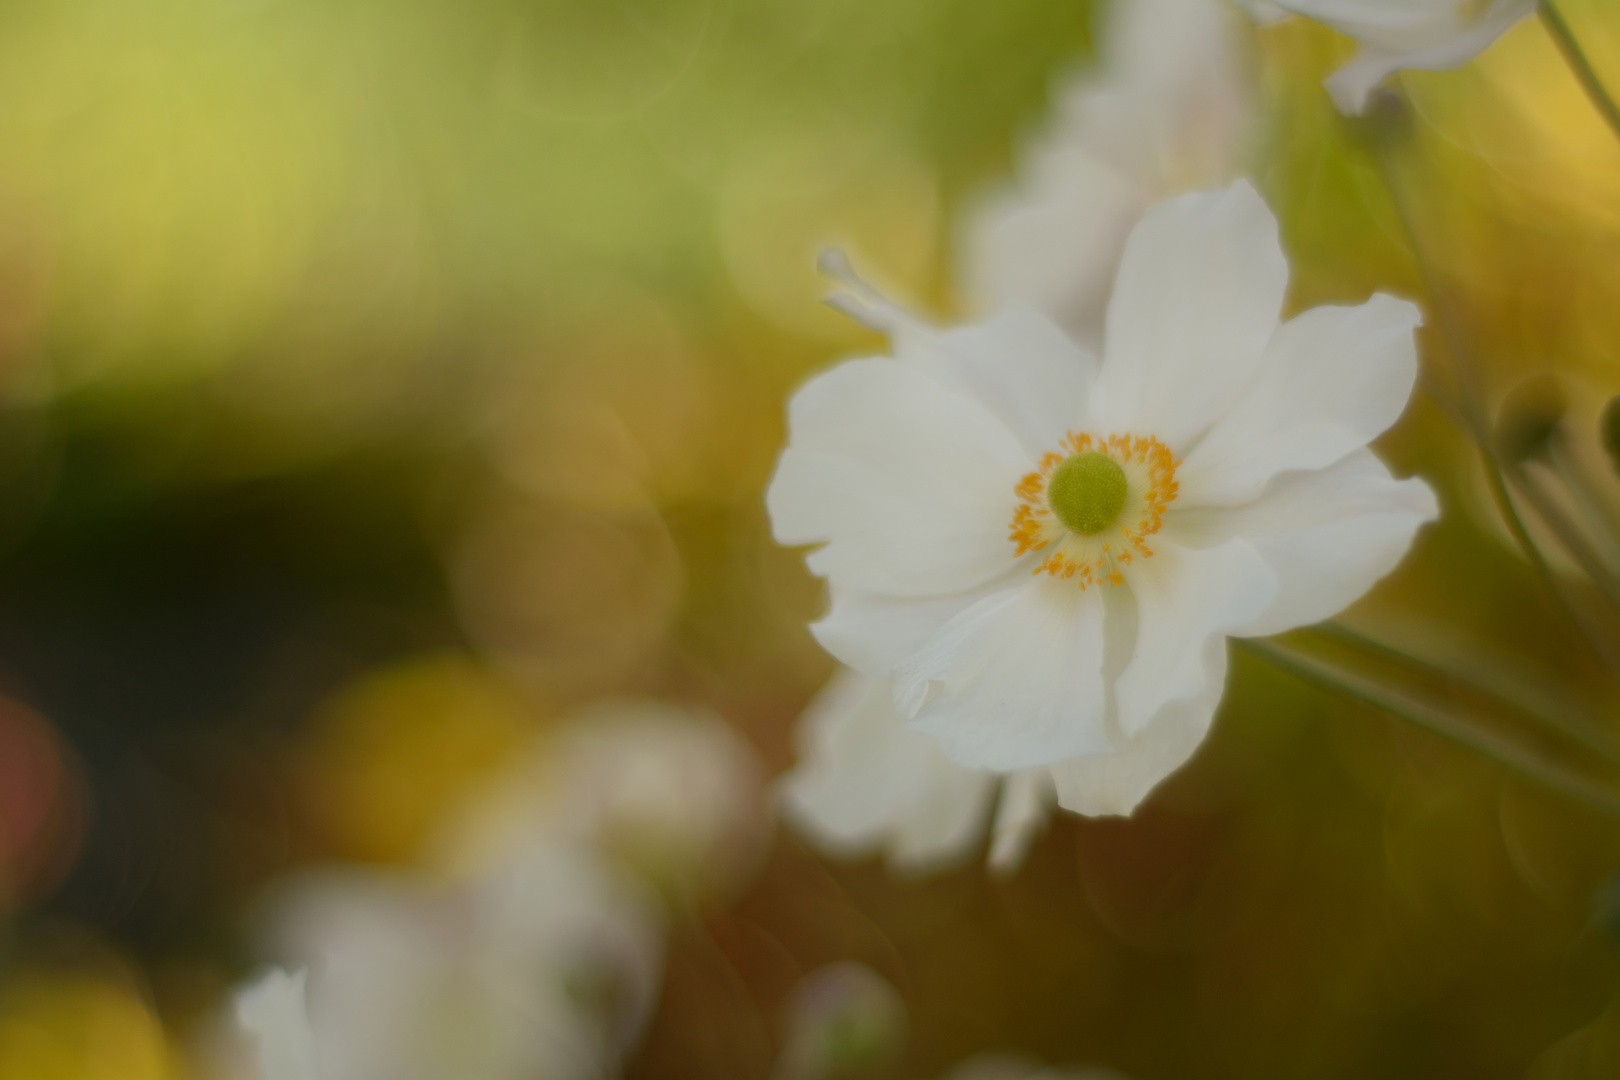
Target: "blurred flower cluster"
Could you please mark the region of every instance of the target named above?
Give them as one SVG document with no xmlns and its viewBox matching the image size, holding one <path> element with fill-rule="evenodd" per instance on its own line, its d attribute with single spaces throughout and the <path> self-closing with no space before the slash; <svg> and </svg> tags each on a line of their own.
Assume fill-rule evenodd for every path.
<svg viewBox="0 0 1620 1080">
<path fill-rule="evenodd" d="M 660 926 L 717 890 L 733 890 L 757 856 L 763 836 L 759 776 L 750 752 L 717 720 L 653 704 L 600 705 L 520 757 L 464 808 L 452 809 L 443 834 L 433 839 L 439 873 L 333 868 L 285 884 L 266 916 L 275 953 L 306 965 L 294 975 L 274 969 L 237 995 L 237 1016 L 257 1038 L 258 1075 L 269 1080 L 468 1077 L 590 1077 L 616 1072 L 642 1032 L 660 980 Z"/>
</svg>

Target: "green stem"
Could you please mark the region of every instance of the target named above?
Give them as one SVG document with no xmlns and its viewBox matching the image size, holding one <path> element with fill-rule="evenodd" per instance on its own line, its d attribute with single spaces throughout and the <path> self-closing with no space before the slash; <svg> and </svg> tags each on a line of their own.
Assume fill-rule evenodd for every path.
<svg viewBox="0 0 1620 1080">
<path fill-rule="evenodd" d="M 1440 710 L 1273 641 L 1257 639 L 1237 639 L 1237 644 L 1282 670 L 1323 689 L 1341 693 L 1456 742 L 1541 785 L 1620 821 L 1620 796 L 1497 735 L 1479 729 Z"/>
<path fill-rule="evenodd" d="M 1608 565 L 1620 568 L 1620 544 L 1616 540 L 1616 519 L 1613 506 L 1606 494 L 1595 487 L 1588 469 L 1576 454 L 1571 453 L 1568 447 L 1570 436 L 1562 427 L 1549 444 L 1550 463 L 1554 471 L 1564 482 L 1581 512 L 1590 524 L 1603 550 Z"/>
<path fill-rule="evenodd" d="M 1620 587 L 1614 580 L 1612 572 L 1593 549 L 1579 529 L 1564 513 L 1562 509 L 1540 484 L 1520 464 L 1505 465 L 1506 476 L 1515 488 L 1523 493 L 1530 506 L 1545 523 L 1576 564 L 1599 589 L 1617 613 L 1620 613 Z"/>
<path fill-rule="evenodd" d="M 1327 622 L 1311 629 L 1315 632 L 1345 645 L 1448 683 L 1461 686 L 1491 701 L 1496 706 L 1524 717 L 1599 755 L 1610 763 L 1620 767 L 1620 743 L 1592 723 L 1570 720 L 1564 702 L 1551 700 L 1538 691 L 1527 691 L 1521 686 L 1509 686 L 1506 678 L 1497 671 L 1465 675 L 1442 665 L 1394 648 L 1337 622 Z"/>
<path fill-rule="evenodd" d="M 1551 0 L 1540 0 L 1538 7 L 1539 17 L 1588 97 L 1614 133 L 1620 137 L 1620 109 L 1591 64 L 1567 22 Z"/>
</svg>

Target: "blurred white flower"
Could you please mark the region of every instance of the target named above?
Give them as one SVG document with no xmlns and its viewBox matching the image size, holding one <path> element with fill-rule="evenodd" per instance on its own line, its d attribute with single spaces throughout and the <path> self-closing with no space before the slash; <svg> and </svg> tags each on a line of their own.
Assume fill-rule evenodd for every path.
<svg viewBox="0 0 1620 1080">
<path fill-rule="evenodd" d="M 1100 342 L 1104 309 L 1126 235 L 1148 207 L 1171 195 L 1226 184 L 1242 173 L 1254 140 L 1255 112 L 1243 23 L 1224 0 L 1116 0 L 1099 34 L 1098 67 L 1066 80 L 1054 91 L 1055 118 L 1020 154 L 1018 185 L 994 197 L 967 222 L 961 278 L 984 310 L 1022 304 L 1042 311 L 1088 347 Z"/>
<path fill-rule="evenodd" d="M 1295 13 L 1314 19 L 1359 42 L 1362 47 L 1352 61 L 1327 80 L 1328 88 L 1340 110 L 1353 114 L 1362 112 L 1372 90 L 1390 74 L 1405 69 L 1444 71 L 1461 66 L 1482 52 L 1513 25 L 1534 13 L 1535 0 L 1239 0 L 1240 4 L 1262 21 L 1270 21 L 1282 14 Z"/>
<path fill-rule="evenodd" d="M 1400 416 L 1416 375 L 1414 306 L 1381 295 L 1358 307 L 1321 307 L 1280 325 L 1287 270 L 1270 212 L 1246 181 L 1219 192 L 1178 196 L 1151 210 L 1129 236 L 1108 310 L 1101 364 L 1040 315 L 1010 312 L 970 329 L 936 334 L 886 307 L 867 312 L 893 332 L 896 357 L 851 361 L 811 380 L 790 402 L 790 438 L 766 497 L 779 542 L 822 545 L 807 561 L 830 584 L 832 610 L 813 630 L 835 657 L 892 685 L 895 702 L 913 730 L 936 737 L 952 762 L 1006 773 L 1050 765 L 1060 805 L 1085 814 L 1126 813 L 1200 745 L 1223 691 L 1227 635 L 1265 635 L 1327 617 L 1355 599 L 1400 560 L 1418 526 L 1435 515 L 1433 495 L 1420 481 L 1397 482 L 1364 446 Z"/>
<path fill-rule="evenodd" d="M 254 1037 L 261 1080 L 319 1080 L 311 1027 L 309 1023 L 306 1000 L 307 970 L 301 969 L 293 973 L 272 969 L 239 991 L 235 1000 L 237 1020 L 241 1027 Z"/>
<path fill-rule="evenodd" d="M 638 1035 L 655 997 L 661 952 L 655 921 L 637 892 L 585 848 L 539 841 L 522 857 L 483 879 L 452 886 L 400 873 L 352 870 L 309 877 L 293 886 L 276 906 L 272 929 L 276 953 L 300 959 L 314 972 L 305 1012 L 303 972 L 291 977 L 275 971 L 239 995 L 238 1018 L 259 1037 L 262 1080 L 561 1080 L 598 1076 L 614 1067 Z"/>
<path fill-rule="evenodd" d="M 936 740 L 909 730 L 893 703 L 889 681 L 841 668 L 800 721 L 800 762 L 780 783 L 782 810 L 795 827 L 829 853 L 848 857 L 883 850 L 894 868 L 908 872 L 924 872 L 957 864 L 978 848 L 993 802 L 999 805 L 989 859 L 993 869 L 1016 869 L 1054 804 L 1050 769 L 1025 770 L 1004 778 L 991 771 L 965 768 L 946 759 Z"/>
<path fill-rule="evenodd" d="M 772 1074 L 774 1080 L 820 1080 L 831 1077 L 863 1076 L 886 1071 L 885 1066 L 892 1066 L 904 1046 L 908 1020 L 903 998 L 887 980 L 865 965 L 845 961 L 819 968 L 804 977 L 790 995 L 786 1007 L 784 1045 Z"/>
<path fill-rule="evenodd" d="M 1122 1075 L 1111 1070 L 1085 1069 L 1077 1070 L 1046 1067 L 1021 1056 L 998 1054 L 982 1054 L 962 1062 L 949 1073 L 944 1080 L 1125 1080 Z"/>
<path fill-rule="evenodd" d="M 502 862 L 536 830 L 556 830 L 613 855 L 655 887 L 687 898 L 727 889 L 746 879 L 762 853 L 769 832 L 761 769 L 753 752 L 726 724 L 712 714 L 654 701 L 627 700 L 600 704 L 574 715 L 554 737 L 544 738 L 483 790 L 437 839 L 438 863 L 454 870 Z"/>
</svg>

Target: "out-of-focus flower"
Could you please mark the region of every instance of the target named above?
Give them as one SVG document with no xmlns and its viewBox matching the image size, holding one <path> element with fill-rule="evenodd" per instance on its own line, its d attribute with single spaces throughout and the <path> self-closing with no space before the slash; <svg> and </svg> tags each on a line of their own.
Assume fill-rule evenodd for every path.
<svg viewBox="0 0 1620 1080">
<path fill-rule="evenodd" d="M 321 1080 L 556 1080 L 612 1074 L 636 1041 L 656 999 L 661 963 L 660 912 L 652 888 L 677 901 L 738 880 L 760 855 L 766 833 L 759 767 L 742 741 L 714 717 L 654 702 L 620 702 L 585 710 L 470 800 L 435 839 L 430 855 L 442 877 L 354 870 L 315 875 L 290 888 L 272 908 L 274 953 L 310 966 L 309 1037 L 300 1035 L 300 977 L 274 974 L 240 996 L 239 1015 L 261 1038 L 261 1080 L 306 1080 L 294 1064 L 311 1060 Z"/>
<path fill-rule="evenodd" d="M 1327 86 L 1340 110 L 1349 113 L 1361 113 L 1372 90 L 1391 73 L 1406 69 L 1444 71 L 1459 67 L 1474 58 L 1517 22 L 1533 13 L 1536 0 L 1237 0 L 1261 21 L 1270 21 L 1292 12 L 1314 19 L 1359 42 L 1362 48 L 1350 62 L 1328 79 Z"/>
<path fill-rule="evenodd" d="M 1054 797 L 1050 769 L 1027 769 L 1003 779 L 992 771 L 965 768 L 947 759 L 935 739 L 909 730 L 893 703 L 889 682 L 845 668 L 837 672 L 800 721 L 800 763 L 781 781 L 782 808 L 793 824 L 825 850 L 846 857 L 882 850 L 898 871 L 923 872 L 958 863 L 977 849 L 999 785 L 1000 793 L 989 863 L 999 871 L 1019 866 L 1031 840 L 1049 816 Z"/>
<path fill-rule="evenodd" d="M 307 1024 L 300 1022 L 304 1000 L 303 976 L 273 972 L 238 997 L 238 1018 L 258 1035 L 262 1080 L 512 1080 L 598 1076 L 615 1065 L 638 1035 L 655 996 L 661 949 L 652 914 L 637 890 L 590 850 L 565 842 L 533 838 L 526 852 L 484 878 L 451 886 L 401 874 L 347 870 L 303 881 L 278 905 L 273 923 L 279 951 L 311 964 Z"/>
<path fill-rule="evenodd" d="M 981 1054 L 960 1063 L 948 1074 L 945 1080 L 1125 1080 L 1122 1075 L 1111 1070 L 1085 1069 L 1078 1070 L 1049 1068 L 1021 1056 L 998 1054 Z"/>
<path fill-rule="evenodd" d="M 1100 341 L 1105 304 L 1127 233 L 1148 207 L 1171 195 L 1225 184 L 1240 175 L 1253 141 L 1255 112 L 1239 18 L 1223 0 L 1120 0 L 1109 7 L 1098 50 L 1100 69 L 1069 80 L 1057 89 L 1054 121 L 1023 151 L 1019 185 L 996 196 L 968 221 L 961 278 L 985 309 L 1027 304 L 1046 314 L 1089 347 Z"/>
<path fill-rule="evenodd" d="M 313 1035 L 309 1020 L 306 998 L 307 969 L 291 973 L 278 969 L 272 969 L 238 992 L 235 1003 L 238 1023 L 256 1039 L 258 1064 L 261 1080 L 318 1080 Z"/>
<path fill-rule="evenodd" d="M 813 971 L 798 984 L 787 1003 L 787 1038 L 773 1075 L 774 1080 L 822 1080 L 855 1075 L 865 1076 L 892 1064 L 904 1046 L 907 1024 L 906 1006 L 896 989 L 873 969 L 854 962 L 839 962 Z"/>
<path fill-rule="evenodd" d="M 1418 526 L 1435 515 L 1434 496 L 1421 481 L 1396 481 L 1365 446 L 1401 414 L 1416 374 L 1415 307 L 1380 294 L 1359 307 L 1323 307 L 1279 324 L 1288 273 L 1271 213 L 1246 181 L 1219 192 L 1177 196 L 1150 211 L 1129 237 L 1109 307 L 1101 364 L 1041 316 L 1013 312 L 966 330 L 936 334 L 886 306 L 868 312 L 893 333 L 896 357 L 850 361 L 808 382 L 790 403 L 790 439 L 767 495 L 779 542 L 822 545 L 807 561 L 831 585 L 832 610 L 813 630 L 826 648 L 853 668 L 893 680 L 894 701 L 915 731 L 935 736 L 955 763 L 1006 772 L 1052 765 L 1059 804 L 1085 814 L 1126 813 L 1199 746 L 1223 691 L 1227 635 L 1265 635 L 1327 617 L 1358 597 L 1400 560 Z"/>
<path fill-rule="evenodd" d="M 493 782 L 444 832 L 436 846 L 442 861 L 456 868 L 501 862 L 538 829 L 554 829 L 614 855 L 663 892 L 689 896 L 723 889 L 743 878 L 762 852 L 767 832 L 762 772 L 752 752 L 731 729 L 713 715 L 654 701 L 629 700 L 599 704 L 577 714 L 552 738 L 544 739 Z"/>
</svg>

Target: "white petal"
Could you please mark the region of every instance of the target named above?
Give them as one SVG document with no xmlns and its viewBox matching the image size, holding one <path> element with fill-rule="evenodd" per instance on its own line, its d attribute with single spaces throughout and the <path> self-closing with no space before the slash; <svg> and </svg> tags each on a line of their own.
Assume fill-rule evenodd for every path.
<svg viewBox="0 0 1620 1080">
<path fill-rule="evenodd" d="M 1103 652 L 1103 605 L 1095 590 L 1082 591 L 1072 583 L 1031 577 L 977 603 L 951 619 L 927 646 L 897 666 L 894 695 L 902 713 L 912 715 L 912 729 L 939 737 L 948 756 L 963 765 L 1011 771 L 1050 763 L 1112 746 L 1104 723 Z"/>
<path fill-rule="evenodd" d="M 992 411 L 1021 441 L 1028 460 L 1033 461 L 1053 449 L 1065 433 L 1077 426 L 1082 418 L 1086 393 L 1095 376 L 1096 360 L 1049 319 L 1033 310 L 1017 309 L 1000 312 L 984 324 L 940 334 L 909 326 L 898 331 L 897 354 L 904 362 L 918 364 L 936 378 Z"/>
<path fill-rule="evenodd" d="M 1487 5 L 1468 5 L 1455 0 L 1279 0 L 1284 7 L 1317 20 L 1361 42 L 1364 48 L 1351 62 L 1328 80 L 1328 87 L 1340 109 L 1353 114 L 1363 110 L 1370 92 L 1389 74 L 1400 69 L 1451 70 L 1474 58 L 1517 22 L 1533 13 L 1535 0 L 1495 0 Z"/>
<path fill-rule="evenodd" d="M 1292 13 L 1274 3 L 1269 0 L 1236 0 L 1237 4 L 1260 25 L 1268 25 L 1289 17 Z"/>
<path fill-rule="evenodd" d="M 996 874 L 1012 873 L 1021 867 L 1034 840 L 1049 821 L 1055 799 L 1055 793 L 1051 769 L 1037 768 L 1011 774 L 1005 780 L 993 829 L 989 865 Z"/>
<path fill-rule="evenodd" d="M 1077 147 L 1060 146 L 1040 151 L 1022 188 L 999 196 L 973 215 L 964 244 L 963 275 L 971 292 L 985 308 L 1020 304 L 1044 312 L 1082 342 L 1099 345 L 1107 301 L 1125 239 L 1144 209 L 1145 190 L 1095 155 Z"/>
<path fill-rule="evenodd" d="M 1257 498 L 1275 474 L 1287 470 L 1324 468 L 1364 445 L 1391 426 L 1404 410 L 1418 371 L 1414 333 L 1422 318 L 1415 305 L 1379 294 L 1358 307 L 1319 307 L 1306 312 L 1282 326 L 1267 348 L 1255 380 L 1233 408 L 1186 457 L 1177 470 L 1178 506 L 1243 504 Z"/>
<path fill-rule="evenodd" d="M 784 814 L 821 848 L 839 855 L 856 855 L 887 847 L 893 865 L 910 870 L 925 870 L 961 861 L 977 848 L 997 778 L 992 774 L 963 768 L 946 761 L 934 740 L 909 730 L 893 706 L 888 680 L 868 678 L 845 669 L 840 671 L 806 711 L 800 725 L 801 762 L 782 779 L 780 791 Z"/>
<path fill-rule="evenodd" d="M 809 381 L 790 403 L 790 439 L 766 496 L 777 541 L 786 544 L 828 543 L 807 559 L 813 571 L 840 585 L 897 595 L 927 595 L 968 589 L 1006 571 L 1013 556 L 1006 530 L 1016 501 L 1012 489 L 1031 464 L 1016 438 L 983 406 L 933 380 L 915 366 L 884 359 L 850 361 Z"/>
<path fill-rule="evenodd" d="M 1239 181 L 1223 191 L 1179 196 L 1153 207 L 1130 234 L 1108 310 L 1104 362 L 1091 409 L 1098 425 L 1105 431 L 1157 436 L 1180 455 L 1233 405 L 1249 382 L 1276 327 L 1289 276 L 1273 215 L 1247 181 Z"/>
<path fill-rule="evenodd" d="M 1071 134 L 1089 150 L 1130 178 L 1144 205 L 1178 192 L 1206 189 L 1226 184 L 1236 177 L 1248 152 L 1255 111 L 1251 84 L 1255 75 L 1246 48 L 1248 39 L 1226 0 L 1134 0 L 1107 5 L 1097 51 L 1105 77 L 1069 88 L 1061 105 L 1069 121 Z"/>
<path fill-rule="evenodd" d="M 1218 676 L 1209 666 L 1210 644 L 1249 625 L 1274 600 L 1278 580 L 1252 546 L 1240 539 L 1205 549 L 1187 548 L 1158 537 L 1154 556 L 1129 567 L 1127 581 L 1137 604 L 1138 630 L 1134 655 L 1115 685 L 1119 725 L 1127 737 L 1138 736 L 1167 703 L 1200 698 Z"/>
<path fill-rule="evenodd" d="M 290 974 L 279 969 L 273 969 L 237 993 L 235 1004 L 238 1024 L 257 1038 L 260 1080 L 317 1080 L 314 1041 L 306 1005 L 306 970 Z"/>
<path fill-rule="evenodd" d="M 1486 0 L 1482 3 L 1453 0 L 1276 0 L 1280 6 L 1319 21 L 1345 35 L 1389 53 L 1433 57 L 1436 62 L 1456 66 L 1481 51 L 1516 22 L 1534 12 L 1535 0 Z"/>
<path fill-rule="evenodd" d="M 1349 116 L 1360 116 L 1365 110 L 1374 90 L 1388 77 L 1405 66 L 1401 56 L 1370 46 L 1365 46 L 1347 63 L 1325 80 L 1324 84 L 1339 111 Z"/>
<path fill-rule="evenodd" d="M 1222 638 L 1210 637 L 1204 645 L 1204 665 L 1208 675 L 1204 689 L 1198 696 L 1166 704 L 1138 736 L 1114 752 L 1084 757 L 1059 764 L 1052 769 L 1060 807 L 1088 816 L 1129 815 L 1156 785 L 1183 765 L 1204 740 L 1220 700 L 1227 667 L 1226 646 Z"/>
<path fill-rule="evenodd" d="M 905 659 L 923 647 L 954 616 L 990 594 L 1028 576 L 1028 569 L 1015 566 L 1007 574 L 973 590 L 927 598 L 895 597 L 849 589 L 833 588 L 829 614 L 809 628 L 819 643 L 839 661 L 868 674 L 887 677 Z"/>
<path fill-rule="evenodd" d="M 1279 583 L 1274 600 L 1242 633 L 1246 636 L 1267 635 L 1327 618 L 1356 600 L 1400 562 L 1418 528 L 1438 515 L 1433 493 L 1421 479 L 1395 480 L 1371 451 L 1361 449 L 1326 470 L 1281 474 L 1258 501 L 1248 506 L 1222 510 L 1191 511 L 1165 523 L 1181 536 L 1215 544 L 1231 536 L 1244 536 L 1276 574 Z"/>
</svg>

